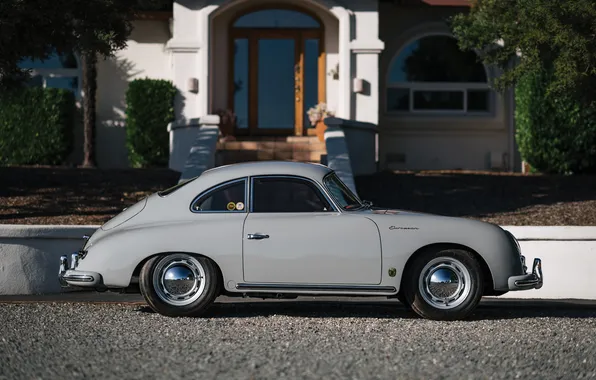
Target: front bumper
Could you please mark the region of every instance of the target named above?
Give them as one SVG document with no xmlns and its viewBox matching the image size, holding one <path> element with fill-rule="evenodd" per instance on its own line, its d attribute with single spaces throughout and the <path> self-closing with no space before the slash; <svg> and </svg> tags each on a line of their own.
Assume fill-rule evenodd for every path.
<svg viewBox="0 0 596 380">
<path fill-rule="evenodd" d="M 543 285 L 542 263 L 540 258 L 535 258 L 533 264 L 532 273 L 525 273 L 527 270 L 525 263 L 525 257 L 521 256 L 523 271 L 525 274 L 521 275 L 512 276 L 508 278 L 508 287 L 510 291 L 526 290 L 535 289 L 540 289 Z"/>
<path fill-rule="evenodd" d="M 60 262 L 58 278 L 62 287 L 68 287 L 72 286 L 76 287 L 95 288 L 102 288 L 102 277 L 99 273 L 93 272 L 76 270 L 78 265 L 79 257 L 79 253 L 73 253 L 71 256 L 71 262 L 69 267 L 68 258 L 66 255 L 60 256 Z"/>
</svg>

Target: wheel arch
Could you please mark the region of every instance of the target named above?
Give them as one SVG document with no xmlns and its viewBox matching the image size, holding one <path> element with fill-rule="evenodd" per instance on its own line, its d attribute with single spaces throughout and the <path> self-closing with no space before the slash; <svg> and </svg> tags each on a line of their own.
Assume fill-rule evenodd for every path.
<svg viewBox="0 0 596 380">
<path fill-rule="evenodd" d="M 180 251 L 165 251 L 151 254 L 142 259 L 136 266 L 131 276 L 130 282 L 133 283 L 133 279 L 138 278 L 143 267 L 149 260 L 157 256 L 162 255 L 181 253 L 190 255 L 198 257 L 203 257 L 208 259 L 213 262 L 217 271 L 218 275 L 218 284 L 220 293 L 223 288 L 224 281 L 223 273 L 219 264 L 212 257 L 194 252 Z"/>
<path fill-rule="evenodd" d="M 400 281 L 400 292 L 403 287 L 406 276 L 415 258 L 416 257 L 423 252 L 432 251 L 436 251 L 448 249 L 460 249 L 471 253 L 478 261 L 481 267 L 483 274 L 484 284 L 483 295 L 496 295 L 494 288 L 494 282 L 493 275 L 485 259 L 475 250 L 465 245 L 454 243 L 447 243 L 444 242 L 440 243 L 435 243 L 426 245 L 418 249 L 410 255 L 404 267 Z"/>
</svg>

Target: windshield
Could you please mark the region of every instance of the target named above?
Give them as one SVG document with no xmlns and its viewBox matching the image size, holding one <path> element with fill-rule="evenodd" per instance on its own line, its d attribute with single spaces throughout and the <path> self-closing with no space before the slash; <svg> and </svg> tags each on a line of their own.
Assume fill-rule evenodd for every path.
<svg viewBox="0 0 596 380">
<path fill-rule="evenodd" d="M 359 199 L 343 182 L 343 181 L 334 173 L 328 175 L 323 179 L 324 183 L 328 190 L 339 205 L 345 210 L 352 210 L 360 208 L 364 206 Z"/>
</svg>

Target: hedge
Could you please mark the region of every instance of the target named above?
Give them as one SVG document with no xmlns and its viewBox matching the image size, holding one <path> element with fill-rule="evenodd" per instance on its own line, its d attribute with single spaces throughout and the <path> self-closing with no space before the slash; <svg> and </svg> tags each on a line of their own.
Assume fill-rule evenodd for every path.
<svg viewBox="0 0 596 380">
<path fill-rule="evenodd" d="M 26 165 L 30 164 L 51 165 L 61 164 L 65 162 L 73 147 L 73 137 L 76 111 L 74 95 L 71 91 L 63 89 L 32 87 L 26 87 L 0 93 L 0 165 Z"/>
<path fill-rule="evenodd" d="M 168 162 L 169 156 L 169 136 L 167 130 L 168 123 L 174 120 L 174 100 L 176 93 L 176 88 L 170 81 L 146 78 L 133 80 L 129 85 L 126 95 L 126 134 L 128 155 L 131 166 L 137 167 L 165 166 Z"/>
<path fill-rule="evenodd" d="M 548 94 L 546 88 L 551 78 L 546 70 L 525 76 L 518 84 L 516 90 L 516 138 L 522 158 L 535 170 L 543 173 L 564 174 L 596 173 L 596 106 L 582 105 L 569 94 Z"/>
</svg>

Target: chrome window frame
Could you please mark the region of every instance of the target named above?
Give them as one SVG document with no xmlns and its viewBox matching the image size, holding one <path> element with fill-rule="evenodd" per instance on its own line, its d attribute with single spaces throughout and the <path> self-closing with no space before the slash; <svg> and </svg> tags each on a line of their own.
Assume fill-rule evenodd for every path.
<svg viewBox="0 0 596 380">
<path fill-rule="evenodd" d="M 189 208 L 192 213 L 199 214 L 229 213 L 230 214 L 247 214 L 249 205 L 247 203 L 248 199 L 249 183 L 248 177 L 239 178 L 223 182 L 217 185 L 205 190 L 195 197 L 193 199 L 190 203 Z M 193 209 L 193 205 L 200 200 L 205 198 L 209 196 L 216 191 L 224 187 L 234 184 L 238 182 L 244 182 L 244 190 L 245 192 L 243 201 L 245 206 L 243 210 L 234 210 L 230 211 L 228 210 L 211 210 L 213 211 L 195 210 Z"/>
<path fill-rule="evenodd" d="M 335 197 L 332 192 L 330 192 L 328 187 L 325 183 L 325 179 L 329 177 L 333 177 L 334 176 L 343 183 L 343 182 L 339 176 L 336 172 L 330 172 L 323 177 L 323 186 L 325 190 L 329 192 L 331 198 L 335 201 L 338 208 L 339 209 L 343 212 L 349 212 L 352 210 L 346 210 L 342 207 L 340 202 Z M 353 192 L 348 188 L 356 198 L 361 205 L 363 205 L 364 204 L 362 200 L 357 194 Z M 347 185 L 344 184 L 347 189 Z"/>
<path fill-rule="evenodd" d="M 291 175 L 258 175 L 250 177 L 249 197 L 250 201 L 250 213 L 267 214 L 279 214 L 283 213 L 290 214 L 309 214 L 332 213 L 342 213 L 341 209 L 337 205 L 327 192 L 324 186 L 310 178 L 301 176 Z M 253 209 L 254 201 L 253 203 L 254 195 L 254 180 L 260 178 L 276 178 L 296 180 L 308 182 L 312 184 L 323 196 L 329 204 L 332 210 L 326 211 L 304 212 L 254 212 Z"/>
</svg>

